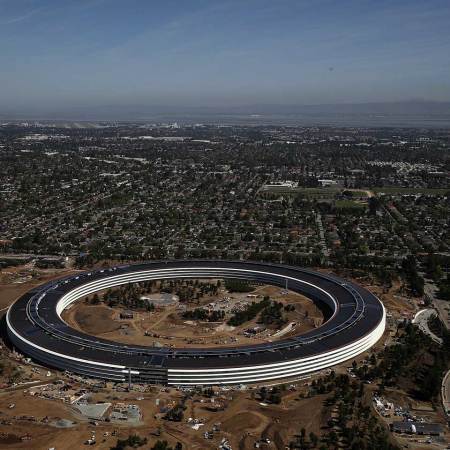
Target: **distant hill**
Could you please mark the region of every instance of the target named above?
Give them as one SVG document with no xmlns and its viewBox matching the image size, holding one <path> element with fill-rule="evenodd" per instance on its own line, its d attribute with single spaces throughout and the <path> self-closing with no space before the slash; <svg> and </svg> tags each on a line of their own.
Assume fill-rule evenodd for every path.
<svg viewBox="0 0 450 450">
<path fill-rule="evenodd" d="M 369 114 L 433 114 L 450 114 L 450 102 L 411 101 L 406 101 L 402 102 L 359 103 L 337 104 L 301 105 L 259 105 L 234 108 L 234 110 L 242 112 L 246 110 L 247 112 L 256 114 L 260 113 L 285 114 L 326 113 L 324 114 L 337 113 L 341 113 L 352 114 L 356 113 Z"/>
<path fill-rule="evenodd" d="M 358 103 L 310 105 L 286 105 L 260 104 L 239 106 L 209 107 L 200 107 L 144 105 L 108 105 L 86 108 L 82 107 L 69 107 L 63 111 L 0 111 L 0 120 L 31 120 L 35 119 L 88 120 L 168 121 L 172 120 L 210 122 L 220 121 L 233 122 L 251 121 L 255 123 L 281 123 L 336 124 L 353 126 L 398 126 L 441 126 L 450 129 L 450 102 L 439 102 L 413 100 L 400 102 Z"/>
</svg>

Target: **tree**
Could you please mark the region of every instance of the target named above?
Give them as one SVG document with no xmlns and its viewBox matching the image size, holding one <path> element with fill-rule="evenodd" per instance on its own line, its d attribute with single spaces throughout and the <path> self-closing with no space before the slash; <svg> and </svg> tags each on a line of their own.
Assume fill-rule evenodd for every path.
<svg viewBox="0 0 450 450">
<path fill-rule="evenodd" d="M 174 448 L 170 447 L 169 446 L 168 442 L 164 440 L 165 441 L 158 440 L 155 444 L 150 450 L 182 450 L 183 447 L 181 443 L 179 442 L 177 442 Z"/>
<path fill-rule="evenodd" d="M 372 216 L 376 215 L 376 211 L 380 208 L 380 202 L 378 198 L 373 196 L 368 199 L 369 215 L 373 215 Z"/>
<path fill-rule="evenodd" d="M 407 258 L 403 259 L 402 263 L 402 267 L 404 275 L 408 282 L 412 293 L 417 296 L 422 296 L 424 292 L 424 279 L 418 274 L 417 269 L 417 265 L 415 257 L 413 255 L 409 255 Z"/>
<path fill-rule="evenodd" d="M 135 448 L 141 447 L 147 443 L 147 439 L 145 438 L 141 438 L 140 436 L 136 435 L 129 435 L 127 439 L 122 440 L 118 439 L 116 445 L 109 450 L 124 450 L 128 447 Z"/>
<path fill-rule="evenodd" d="M 177 422 L 181 422 L 183 419 L 185 406 L 182 403 L 181 405 L 177 405 L 171 409 L 165 414 L 164 419 L 167 420 Z"/>
<path fill-rule="evenodd" d="M 267 393 L 267 388 L 263 386 L 260 390 L 259 393 L 260 399 L 263 403 L 267 399 L 268 391 Z"/>
<path fill-rule="evenodd" d="M 318 437 L 314 432 L 310 432 L 309 435 L 309 439 L 313 447 L 317 447 L 318 442 L 319 438 Z"/>
</svg>

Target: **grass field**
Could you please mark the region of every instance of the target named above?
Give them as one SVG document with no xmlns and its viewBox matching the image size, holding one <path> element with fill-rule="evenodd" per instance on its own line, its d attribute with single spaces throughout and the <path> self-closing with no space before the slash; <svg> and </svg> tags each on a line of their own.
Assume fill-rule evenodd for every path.
<svg viewBox="0 0 450 450">
<path fill-rule="evenodd" d="M 338 209 L 365 209 L 367 205 L 351 200 L 337 200 L 335 203 L 335 207 Z"/>
<path fill-rule="evenodd" d="M 322 188 L 318 187 L 309 188 L 303 187 L 279 187 L 261 190 L 260 194 L 285 195 L 302 195 L 311 198 L 325 198 L 332 199 L 338 194 L 346 190 L 345 188 L 333 186 L 334 187 L 326 187 Z M 450 189 L 440 188 L 418 188 L 396 187 L 370 187 L 365 189 L 355 189 L 351 190 L 354 197 L 368 197 L 367 193 L 372 192 L 376 194 L 381 194 L 383 193 L 388 195 L 403 194 L 415 194 L 438 195 L 445 195 Z"/>
<path fill-rule="evenodd" d="M 352 193 L 354 197 L 368 197 L 368 190 L 358 190 L 354 189 L 356 190 L 351 190 Z"/>
<path fill-rule="evenodd" d="M 349 199 L 351 202 L 351 198 L 367 199 L 371 195 L 368 190 L 358 189 L 348 189 L 341 187 L 334 186 L 332 187 L 317 187 L 309 188 L 305 187 L 279 188 L 270 188 L 261 190 L 261 194 L 271 195 L 275 196 L 280 195 L 303 196 L 312 199 L 317 199 L 332 200 L 344 192 L 350 192 Z"/>
<path fill-rule="evenodd" d="M 380 193 L 391 194 L 417 194 L 438 195 L 444 195 L 450 191 L 449 189 L 431 188 L 415 188 L 393 187 L 384 187 L 380 188 L 378 187 L 369 189 L 378 194 Z"/>
<path fill-rule="evenodd" d="M 337 187 L 319 188 L 315 188 L 295 187 L 291 188 L 279 187 L 274 188 L 266 189 L 261 191 L 262 194 L 285 195 L 303 195 L 307 197 L 316 198 L 334 198 L 334 196 L 342 191 L 342 189 Z"/>
</svg>

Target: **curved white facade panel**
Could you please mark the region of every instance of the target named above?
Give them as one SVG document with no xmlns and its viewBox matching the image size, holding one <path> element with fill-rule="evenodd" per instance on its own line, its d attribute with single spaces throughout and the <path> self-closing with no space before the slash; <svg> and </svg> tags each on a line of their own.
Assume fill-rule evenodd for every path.
<svg viewBox="0 0 450 450">
<path fill-rule="evenodd" d="M 378 330 L 365 339 L 347 346 L 338 351 L 322 354 L 314 358 L 307 358 L 290 361 L 287 363 L 278 363 L 271 365 L 270 369 L 264 368 L 260 366 L 252 366 L 228 369 L 224 371 L 217 372 L 213 370 L 193 371 L 185 370 L 168 370 L 168 383 L 171 385 L 213 385 L 232 384 L 253 383 L 299 376 L 324 369 L 341 363 L 354 358 L 365 351 L 369 349 L 380 339 L 384 332 L 385 327 L 385 323 L 380 323 Z"/>
</svg>

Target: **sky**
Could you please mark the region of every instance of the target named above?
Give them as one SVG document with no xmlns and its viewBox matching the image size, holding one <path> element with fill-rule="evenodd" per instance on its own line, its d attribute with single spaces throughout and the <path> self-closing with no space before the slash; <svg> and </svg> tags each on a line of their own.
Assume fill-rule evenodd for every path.
<svg viewBox="0 0 450 450">
<path fill-rule="evenodd" d="M 0 112 L 17 111 L 44 111 L 126 105 L 185 107 L 220 107 L 261 104 L 294 105 L 402 101 L 414 99 L 440 101 L 450 101 L 450 0 L 114 0 L 0 0 Z"/>
</svg>

